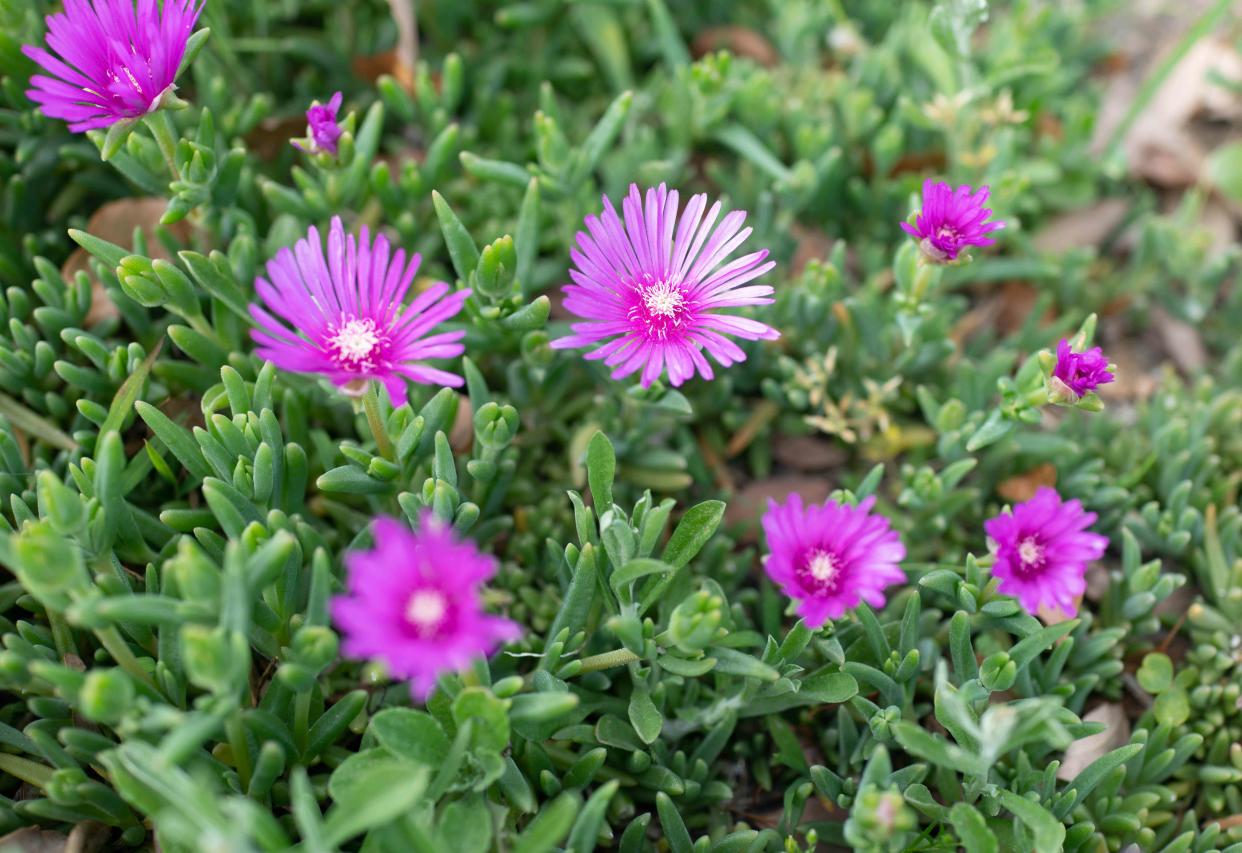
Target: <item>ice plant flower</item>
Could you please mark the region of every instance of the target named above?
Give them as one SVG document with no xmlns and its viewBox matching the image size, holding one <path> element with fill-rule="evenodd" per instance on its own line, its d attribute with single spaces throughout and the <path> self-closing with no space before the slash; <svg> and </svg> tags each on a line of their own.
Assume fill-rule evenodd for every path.
<svg viewBox="0 0 1242 853">
<path fill-rule="evenodd" d="M 771 499 L 762 521 L 770 551 L 764 570 L 786 595 L 798 601 L 797 612 L 810 628 L 818 628 L 828 620 L 837 618 L 863 601 L 877 608 L 885 604 L 885 588 L 906 581 L 906 575 L 899 565 L 906 553 L 904 546 L 886 518 L 870 512 L 876 499 L 870 497 L 853 506 L 839 504 L 832 500 L 805 508 L 799 494 L 790 494 L 783 505 Z"/>
<path fill-rule="evenodd" d="M 171 96 L 176 76 L 198 16 L 203 9 L 203 0 L 104 0 L 102 0 L 64 0 L 64 11 L 47 16 L 46 48 L 26 45 L 22 51 L 48 74 L 33 75 L 27 97 L 41 105 L 44 115 L 67 121 L 70 131 L 79 132 L 110 126 L 120 121 L 138 119 L 157 108 L 166 95 Z"/>
<path fill-rule="evenodd" d="M 992 246 L 996 241 L 987 236 L 990 232 L 1003 228 L 1004 222 L 988 220 L 993 211 L 983 207 L 990 190 L 985 186 L 972 194 L 969 184 L 954 189 L 950 184 L 927 179 L 923 186 L 922 210 L 917 214 L 913 225 L 908 222 L 901 222 L 902 229 L 919 240 L 919 247 L 926 258 L 935 263 L 950 263 L 956 261 L 963 250 L 971 246 Z"/>
<path fill-rule="evenodd" d="M 380 660 L 392 677 L 410 681 L 413 697 L 422 701 L 432 692 L 439 675 L 468 667 L 475 659 L 490 655 L 501 643 L 517 639 L 522 632 L 518 623 L 483 612 L 481 586 L 496 574 L 496 559 L 479 551 L 472 541 L 456 539 L 450 528 L 425 511 L 417 533 L 392 518 L 379 518 L 374 525 L 374 549 L 345 554 L 346 593 L 331 600 L 331 615 L 342 635 L 342 653 L 356 659 Z"/>
<path fill-rule="evenodd" d="M 406 304 L 404 300 L 421 261 L 418 253 L 407 259 L 403 249 L 391 253 L 388 240 L 380 234 L 372 240 L 365 226 L 358 236 L 346 235 L 340 217 L 332 218 L 325 254 L 318 230 L 313 225 L 293 249 L 283 248 L 267 265 L 267 278 L 259 277 L 255 284 L 260 302 L 249 307 L 257 326 L 252 332 L 259 355 L 285 370 L 320 374 L 348 392 L 359 393 L 372 378 L 384 384 L 394 405 L 403 404 L 409 395 L 404 381 L 456 387 L 464 383 L 460 376 L 421 363 L 426 359 L 451 358 L 462 354 L 464 330 L 427 334 L 459 312 L 472 291 L 465 289 L 450 293 L 449 284 L 435 283 Z"/>
<path fill-rule="evenodd" d="M 1033 614 L 1037 613 L 1041 605 L 1059 610 L 1072 617 L 1076 614 L 1078 597 L 1084 593 L 1086 565 L 1103 556 L 1108 544 L 1106 536 L 1086 531 L 1097 518 L 1095 513 L 1085 511 L 1078 500 L 1063 501 L 1054 489 L 1042 486 L 1031 499 L 985 522 L 985 530 L 996 551 L 991 574 L 1000 580 L 998 592 L 1016 597 L 1024 609 Z"/>
<path fill-rule="evenodd" d="M 306 139 L 302 140 L 293 140 L 292 144 L 299 149 L 313 153 L 324 152 L 334 155 L 338 152 L 338 141 L 343 132 L 337 121 L 337 115 L 342 103 L 342 93 L 338 91 L 332 97 L 327 104 L 313 103 L 306 113 L 307 123 Z"/>
<path fill-rule="evenodd" d="M 729 255 L 743 243 L 753 230 L 742 226 L 747 213 L 737 210 L 720 218 L 721 205 L 718 201 L 708 209 L 706 194 L 692 196 L 679 216 L 679 193 L 662 184 L 643 193 L 633 184 L 619 214 L 606 196 L 602 215 L 585 217 L 586 231 L 577 233 L 577 247 L 570 252 L 574 267 L 568 272 L 573 282 L 563 287 L 565 308 L 585 321 L 571 325 L 573 334 L 551 341 L 554 349 L 596 347 L 584 357 L 604 360 L 617 380 L 641 370 L 641 385 L 648 388 L 665 370 L 672 385 L 679 386 L 697 373 L 710 381 L 714 374 L 703 350 L 725 368 L 746 358 L 744 351 L 725 335 L 751 340 L 779 338 L 777 330 L 751 319 L 717 313 L 718 309 L 771 304 L 772 286 L 747 284 L 775 267 L 764 249 L 726 262 Z"/>
<path fill-rule="evenodd" d="M 1058 344 L 1056 356 L 1056 364 L 1050 381 L 1055 395 L 1074 401 L 1095 390 L 1098 386 L 1112 382 L 1115 378 L 1109 368 L 1109 362 L 1103 355 L 1101 348 L 1094 347 L 1084 352 L 1077 353 L 1072 350 L 1068 340 L 1062 339 Z"/>
</svg>

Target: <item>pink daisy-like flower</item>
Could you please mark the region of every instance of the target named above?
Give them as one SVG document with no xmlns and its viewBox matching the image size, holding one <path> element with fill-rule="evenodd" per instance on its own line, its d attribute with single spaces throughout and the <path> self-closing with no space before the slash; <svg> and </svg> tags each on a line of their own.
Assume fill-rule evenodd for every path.
<svg viewBox="0 0 1242 853">
<path fill-rule="evenodd" d="M 1115 377 L 1109 369 L 1109 362 L 1103 355 L 1101 348 L 1095 347 L 1081 353 L 1073 352 L 1068 340 L 1063 339 L 1058 343 L 1056 364 L 1052 375 L 1055 382 L 1060 382 L 1059 390 L 1067 390 L 1074 400 L 1094 390 L 1101 385 L 1113 382 Z"/>
<path fill-rule="evenodd" d="M 292 144 L 299 149 L 313 153 L 322 151 L 335 155 L 338 150 L 338 141 L 343 132 L 337 121 L 337 115 L 343 100 L 342 92 L 336 92 L 327 104 L 313 103 L 306 113 L 307 125 L 306 138 L 302 140 L 293 140 Z"/>
<path fill-rule="evenodd" d="M 22 51 L 51 76 L 35 75 L 26 94 L 49 117 L 63 119 L 74 133 L 108 126 L 120 121 L 138 118 L 156 109 L 165 93 L 171 91 L 188 42 L 203 5 L 202 0 L 164 0 L 162 5 L 152 0 L 111 0 L 65 0 L 63 12 L 47 16 L 47 49 L 28 45 Z"/>
<path fill-rule="evenodd" d="M 1003 228 L 1005 223 L 998 221 L 987 221 L 993 212 L 983 206 L 989 196 L 989 188 L 984 186 L 972 195 L 970 185 L 964 185 L 954 190 L 950 184 L 927 179 L 923 186 L 923 205 L 913 225 L 908 222 L 901 222 L 902 229 L 919 240 L 919 246 L 925 257 L 936 263 L 947 263 L 957 260 L 961 252 L 969 246 L 992 246 L 996 241 L 987 236 L 990 232 Z"/>
<path fill-rule="evenodd" d="M 450 528 L 425 511 L 417 533 L 392 518 L 379 518 L 374 525 L 374 550 L 346 554 L 346 594 L 331 600 L 332 617 L 342 634 L 344 654 L 357 659 L 381 660 L 392 677 L 409 680 L 413 696 L 421 701 L 432 692 L 439 675 L 468 667 L 474 660 L 491 654 L 500 644 L 517 639 L 522 633 L 518 623 L 484 613 L 480 596 L 481 586 L 495 574 L 497 563 L 468 540 L 456 540 Z"/>
<path fill-rule="evenodd" d="M 365 225 L 358 236 L 346 235 L 339 216 L 331 219 L 326 257 L 318 230 L 312 226 L 306 238 L 298 241 L 292 250 L 284 247 L 267 265 L 267 278 L 259 277 L 254 285 L 261 302 L 249 306 L 258 327 L 251 331 L 260 356 L 289 371 L 322 374 L 337 385 L 356 391 L 368 379 L 383 382 L 394 405 L 403 404 L 409 396 L 404 381 L 455 387 L 464 384 L 460 376 L 421 363 L 426 359 L 451 358 L 463 354 L 464 329 L 428 335 L 437 325 L 456 315 L 472 292 L 466 289 L 450 293 L 449 284 L 437 283 L 417 295 L 407 306 L 403 301 L 417 271 L 421 257 L 415 253 L 407 263 L 404 249 L 391 254 L 387 238 L 378 234 L 372 242 Z"/>
<path fill-rule="evenodd" d="M 617 380 L 640 370 L 642 387 L 649 387 L 666 369 L 669 382 L 677 387 L 697 373 L 710 380 L 714 375 L 703 349 L 725 368 L 747 356 L 726 334 L 750 340 L 779 338 L 777 330 L 751 319 L 714 312 L 723 308 L 770 304 L 773 288 L 766 285 L 742 286 L 774 268 L 765 249 L 725 262 L 753 231 L 742 226 L 747 213 L 735 210 L 719 220 L 721 205 L 718 201 L 708 211 L 706 194 L 692 196 L 678 220 L 679 193 L 662 184 L 642 195 L 637 185 L 632 185 L 619 214 L 606 196 L 602 215 L 585 217 L 586 232 L 577 233 L 578 248 L 570 250 L 575 267 L 568 272 L 574 283 L 564 287 L 566 309 L 586 321 L 572 325 L 573 334 L 551 342 L 553 349 L 596 347 L 584 357 L 604 360 Z"/>
<path fill-rule="evenodd" d="M 985 531 L 996 548 L 992 575 L 1000 580 L 998 592 L 1016 597 L 1027 612 L 1036 613 L 1041 605 L 1061 610 L 1070 617 L 1077 613 L 1077 598 L 1086 590 L 1085 574 L 1087 563 L 1099 559 L 1107 548 L 1108 538 L 1086 530 L 1098 518 L 1094 512 L 1085 512 L 1079 500 L 1063 501 L 1054 489 L 1043 487 L 1029 500 L 985 522 Z"/>
<path fill-rule="evenodd" d="M 855 506 L 841 505 L 832 500 L 805 508 L 799 495 L 791 493 L 783 506 L 771 499 L 762 521 L 770 552 L 765 563 L 766 572 L 785 594 L 799 602 L 797 611 L 809 627 L 817 628 L 864 601 L 877 609 L 885 605 L 885 588 L 906 581 L 906 575 L 899 565 L 906 555 L 904 546 L 886 518 L 870 512 L 875 502 L 874 496 L 867 498 Z"/>
</svg>

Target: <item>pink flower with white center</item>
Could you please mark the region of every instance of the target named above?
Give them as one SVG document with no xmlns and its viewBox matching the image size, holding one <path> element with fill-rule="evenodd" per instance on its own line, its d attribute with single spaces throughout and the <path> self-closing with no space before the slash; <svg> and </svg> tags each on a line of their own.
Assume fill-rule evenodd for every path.
<svg viewBox="0 0 1242 853">
<path fill-rule="evenodd" d="M 441 675 L 467 668 L 474 660 L 492 654 L 500 644 L 517 639 L 522 634 L 519 624 L 483 612 L 481 586 L 494 576 L 498 563 L 468 540 L 457 540 L 450 528 L 425 511 L 417 533 L 392 518 L 379 518 L 374 525 L 374 550 L 346 554 L 346 594 L 331 600 L 331 614 L 343 637 L 342 651 L 351 658 L 381 660 L 392 677 L 409 680 L 414 698 L 425 701 Z"/>
<path fill-rule="evenodd" d="M 985 531 L 995 547 L 995 559 L 991 574 L 1000 580 L 998 592 L 1016 597 L 1024 609 L 1033 614 L 1037 613 L 1041 605 L 1060 610 L 1069 616 L 1076 615 L 1078 598 L 1086 589 L 1085 575 L 1087 564 L 1102 557 L 1108 545 L 1107 537 L 1086 530 L 1097 518 L 1095 513 L 1085 511 L 1078 500 L 1063 501 L 1054 489 L 1042 486 L 1031 499 L 985 522 Z"/>
<path fill-rule="evenodd" d="M 51 76 L 34 75 L 26 94 L 49 117 L 65 120 L 72 132 L 80 132 L 110 126 L 120 121 L 137 119 L 156 109 L 166 93 L 171 92 L 191 34 L 203 6 L 202 0 L 136 0 L 93 0 L 64 0 L 64 11 L 47 16 L 47 48 L 25 45 L 21 51 Z"/>
<path fill-rule="evenodd" d="M 417 272 L 421 257 L 415 253 L 407 263 L 404 249 L 391 253 L 387 238 L 378 234 L 372 242 L 365 226 L 358 236 L 346 235 L 340 217 L 332 218 L 326 256 L 317 228 L 311 227 L 306 238 L 298 241 L 292 250 L 284 247 L 267 265 L 268 277 L 256 279 L 256 290 L 261 302 L 249 306 L 258 328 L 251 330 L 259 355 L 285 370 L 323 375 L 339 387 L 355 392 L 371 378 L 384 384 L 394 407 L 407 401 L 406 380 L 426 384 L 456 387 L 463 384 L 461 377 L 422 363 L 428 359 L 452 358 L 462 354 L 464 330 L 427 334 L 458 313 L 471 293 L 469 289 L 453 292 L 447 283 L 435 283 L 406 304 L 404 300 Z"/>
<path fill-rule="evenodd" d="M 959 261 L 959 255 L 972 246 L 984 247 L 993 245 L 996 241 L 988 234 L 1005 226 L 1001 221 L 988 221 L 993 211 L 984 207 L 990 192 L 986 185 L 974 193 L 968 184 L 954 189 L 950 184 L 927 179 L 923 187 L 923 209 L 917 214 L 914 225 L 902 221 L 900 228 L 919 240 L 920 250 L 929 261 L 939 264 Z"/>
<path fill-rule="evenodd" d="M 577 233 L 578 248 L 572 249 L 571 283 L 564 287 L 566 309 L 586 321 L 571 325 L 573 334 L 551 341 L 554 349 L 596 347 L 584 357 L 604 360 L 617 380 L 641 370 L 641 386 L 648 387 L 666 371 L 670 383 L 677 387 L 697 373 L 709 381 L 714 375 L 704 351 L 725 368 L 747 357 L 728 335 L 750 340 L 779 338 L 777 330 L 751 319 L 716 312 L 724 308 L 771 304 L 772 286 L 746 284 L 774 268 L 764 249 L 729 261 L 729 257 L 750 235 L 752 228 L 741 228 L 747 213 L 737 210 L 720 218 L 721 204 L 717 202 L 708 209 L 706 194 L 693 195 L 679 217 L 679 193 L 662 184 L 641 194 L 638 185 L 632 185 L 619 214 L 606 196 L 602 215 L 585 217 L 586 232 Z"/>
<path fill-rule="evenodd" d="M 905 582 L 906 576 L 899 564 L 906 554 L 904 546 L 886 518 L 870 512 L 876 500 L 870 496 L 855 506 L 843 505 L 831 500 L 804 509 L 801 497 L 794 492 L 783 505 L 771 499 L 762 521 L 770 552 L 765 563 L 765 571 L 787 596 L 798 601 L 797 612 L 810 628 L 818 628 L 830 619 L 836 619 L 863 601 L 876 608 L 882 608 L 886 600 L 884 589 Z"/>
</svg>

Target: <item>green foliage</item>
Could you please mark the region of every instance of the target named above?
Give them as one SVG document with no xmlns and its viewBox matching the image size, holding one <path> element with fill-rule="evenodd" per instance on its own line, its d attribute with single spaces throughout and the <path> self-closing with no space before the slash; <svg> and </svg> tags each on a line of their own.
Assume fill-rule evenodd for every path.
<svg viewBox="0 0 1242 853">
<path fill-rule="evenodd" d="M 0 0 L 0 790 L 0 831 L 100 824 L 119 848 L 262 850 L 794 851 L 832 845 L 874 850 L 1242 851 L 1242 826 L 1217 820 L 1242 813 L 1242 518 L 1242 358 L 1237 247 L 1216 252 L 1196 226 L 1204 197 L 1191 193 L 1169 214 L 1088 152 L 1098 101 L 1088 84 L 1106 3 L 839 3 L 832 0 L 417 2 L 422 61 L 371 80 L 359 54 L 386 55 L 398 38 L 388 4 L 209 0 L 178 93 L 188 104 L 117 131 L 72 135 L 23 96 L 33 65 L 19 49 L 43 38 L 42 12 L 23 0 Z M 706 192 L 750 213 L 751 245 L 771 249 L 776 300 L 761 317 L 783 333 L 713 380 L 643 389 L 612 382 L 600 364 L 549 348 L 568 325 L 556 306 L 581 218 L 634 181 Z M 420 274 L 468 286 L 463 391 L 413 387 L 408 406 L 378 401 L 378 436 L 353 402 L 314 377 L 283 372 L 253 355 L 248 306 L 264 261 L 336 214 L 383 230 L 424 259 Z M 486 603 L 524 626 L 523 639 L 443 682 L 423 708 L 377 664 L 343 658 L 328 602 L 342 587 L 344 553 L 368 545 L 374 516 L 417 518 L 428 508 L 501 561 Z M 909 585 L 812 631 L 763 575 L 756 494 L 826 486 L 841 500 L 874 496 L 907 544 Z M 1036 470 L 1093 512 L 1111 544 L 1075 620 L 1037 619 L 997 590 L 982 526 Z M 1149 395 L 1109 392 L 1050 409 L 1048 349 L 1060 338 L 1146 344 L 1160 313 L 1194 324 L 1210 358 L 1192 377 L 1166 370 Z M 1003 244 L 960 267 L 927 267 L 897 226 L 930 173 L 991 189 Z M 1050 253 L 1032 238 L 1047 223 L 1102 196 L 1131 199 L 1132 246 L 1124 255 L 1088 245 Z M 288 146 L 310 102 L 344 90 L 339 154 L 303 156 Z M 1058 772 L 1067 753 L 1103 727 L 1083 719 L 1102 702 L 1133 705 L 1132 731 L 1072 774 Z M 111 200 L 158 197 L 161 221 L 126 222 L 106 241 L 89 215 Z M 1236 201 L 1242 157 L 1234 144 L 1212 156 L 1204 181 Z M 1033 296 L 1007 327 L 973 322 L 1014 281 Z M 698 37 L 726 23 L 744 38 L 708 50 Z"/>
</svg>

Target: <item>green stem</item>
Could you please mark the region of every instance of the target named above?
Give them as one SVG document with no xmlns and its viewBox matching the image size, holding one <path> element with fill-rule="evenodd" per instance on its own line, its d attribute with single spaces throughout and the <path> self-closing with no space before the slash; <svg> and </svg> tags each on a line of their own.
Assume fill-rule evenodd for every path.
<svg viewBox="0 0 1242 853">
<path fill-rule="evenodd" d="M 378 394 L 378 383 L 373 381 L 368 383 L 367 388 L 363 396 L 363 405 L 367 420 L 376 442 L 378 451 L 383 458 L 389 461 L 396 462 L 396 456 L 394 447 L 388 434 L 384 420 L 382 416 Z"/>
<path fill-rule="evenodd" d="M 130 675 L 142 683 L 159 693 L 158 689 L 154 682 L 145 670 L 115 627 L 107 627 L 95 630 L 96 635 L 105 649 L 118 665 Z"/>
<path fill-rule="evenodd" d="M 234 765 L 237 770 L 242 790 L 249 790 L 252 771 L 249 749 L 242 718 L 240 712 L 236 712 L 231 715 L 226 723 L 226 731 L 233 755 Z"/>
<path fill-rule="evenodd" d="M 70 655 L 80 656 L 70 628 L 65 620 L 63 615 L 47 609 L 47 615 L 57 652 L 62 662 Z"/>
<path fill-rule="evenodd" d="M 158 109 L 153 112 L 147 114 L 143 120 L 154 138 L 165 160 L 171 176 L 172 180 L 180 180 L 179 172 L 175 164 L 177 160 L 175 156 L 178 139 L 178 135 L 166 110 Z"/>
<path fill-rule="evenodd" d="M 577 673 L 579 675 L 629 664 L 640 660 L 639 656 L 627 649 L 620 649 L 600 654 L 581 659 L 581 665 Z"/>
<path fill-rule="evenodd" d="M 308 742 L 309 724 L 309 716 L 311 697 L 311 690 L 296 694 L 294 706 L 294 732 L 295 744 L 300 754 L 305 751 Z"/>
</svg>

